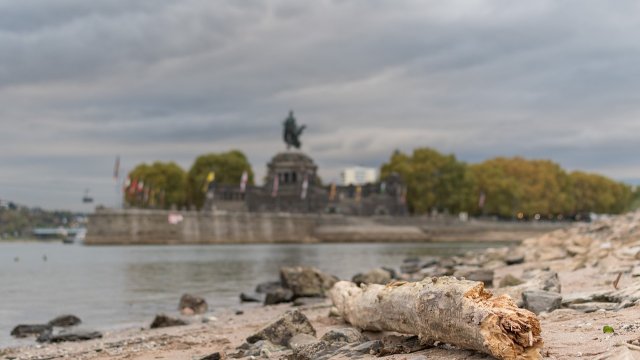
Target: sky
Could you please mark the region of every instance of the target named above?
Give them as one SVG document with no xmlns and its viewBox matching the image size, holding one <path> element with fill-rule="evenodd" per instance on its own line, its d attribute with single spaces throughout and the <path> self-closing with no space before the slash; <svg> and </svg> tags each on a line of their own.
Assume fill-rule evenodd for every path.
<svg viewBox="0 0 640 360">
<path fill-rule="evenodd" d="M 509 0 L 316 0 L 312 1 L 116 0 L 0 0 L 0 199 L 51 209 L 90 210 L 93 205 L 82 205 L 80 200 L 86 188 L 100 205 L 115 206 L 119 201 L 112 174 L 116 155 L 120 155 L 123 172 L 142 162 L 175 161 L 187 170 L 199 154 L 239 149 L 246 153 L 259 179 L 264 175 L 269 158 L 286 148 L 282 140 L 282 122 L 292 108 L 300 124 L 306 124 L 302 149 L 316 161 L 324 181 L 338 180 L 340 168 L 355 165 L 380 167 L 395 149 L 407 152 L 425 145 L 472 163 L 498 156 L 552 159 L 567 169 L 595 172 L 630 183 L 639 183 L 640 85 L 640 3 L 636 1 L 566 0 L 513 1 Z"/>
</svg>

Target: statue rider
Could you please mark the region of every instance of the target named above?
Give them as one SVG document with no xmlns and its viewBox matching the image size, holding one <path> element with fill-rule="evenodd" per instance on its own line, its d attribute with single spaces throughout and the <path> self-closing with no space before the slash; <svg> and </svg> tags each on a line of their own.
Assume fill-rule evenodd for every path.
<svg viewBox="0 0 640 360">
<path fill-rule="evenodd" d="M 284 122 L 284 140 L 286 144 L 288 149 L 292 146 L 299 149 L 301 145 L 300 138 L 303 131 L 306 127 L 305 125 L 297 126 L 295 118 L 292 111 L 290 111 L 288 116 Z"/>
</svg>

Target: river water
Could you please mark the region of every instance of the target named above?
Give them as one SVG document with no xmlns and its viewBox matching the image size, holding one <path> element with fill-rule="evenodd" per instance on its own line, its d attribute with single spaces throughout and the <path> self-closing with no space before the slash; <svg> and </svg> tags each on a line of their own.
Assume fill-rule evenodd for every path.
<svg viewBox="0 0 640 360">
<path fill-rule="evenodd" d="M 277 279 L 279 267 L 283 265 L 311 265 L 345 279 L 350 279 L 355 273 L 381 266 L 398 267 L 406 257 L 431 255 L 448 256 L 486 247 L 508 245 L 491 243 L 331 244 L 161 246 L 125 246 L 95 247 L 54 243 L 26 242 L 22 243 L 0 243 L 0 348 L 20 344 L 32 344 L 34 339 L 22 340 L 12 339 L 9 334 L 14 325 L 25 323 L 44 323 L 60 314 L 72 313 L 80 317 L 87 328 L 107 330 L 133 326 L 148 325 L 158 312 L 175 313 L 180 296 L 186 292 L 204 296 L 209 304 L 210 310 L 240 306 L 238 296 L 243 291 L 251 292 L 257 283 Z"/>
</svg>

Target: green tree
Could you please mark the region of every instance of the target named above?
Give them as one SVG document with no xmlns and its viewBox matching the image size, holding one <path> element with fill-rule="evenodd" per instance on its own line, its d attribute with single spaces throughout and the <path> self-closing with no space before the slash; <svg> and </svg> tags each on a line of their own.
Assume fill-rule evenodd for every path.
<svg viewBox="0 0 640 360">
<path fill-rule="evenodd" d="M 248 172 L 248 184 L 252 186 L 254 179 L 254 175 L 251 167 L 245 155 L 241 151 L 233 150 L 222 153 L 212 153 L 199 156 L 195 161 L 188 173 L 188 195 L 190 203 L 195 205 L 199 208 L 203 207 L 204 199 L 204 195 L 203 187 L 206 182 L 207 175 L 212 171 L 215 175 L 215 183 L 226 185 L 239 185 L 244 171 Z"/>
<path fill-rule="evenodd" d="M 456 212 L 465 211 L 470 207 L 470 192 L 473 188 L 473 179 L 468 171 L 465 163 L 458 161 L 454 155 L 444 155 L 433 149 L 427 148 L 414 149 L 411 157 L 399 151 L 395 151 L 388 162 L 382 165 L 381 170 L 382 177 L 386 177 L 392 173 L 399 173 L 407 186 L 407 201 L 410 210 L 415 213 L 426 213 L 433 209 L 440 211 Z"/>
<path fill-rule="evenodd" d="M 180 207 L 186 205 L 187 196 L 187 179 L 185 171 L 179 166 L 172 162 L 166 163 L 156 162 L 151 165 L 143 164 L 138 165 L 129 173 L 128 177 L 131 182 L 129 188 L 125 188 L 125 200 L 130 206 L 160 208 L 169 208 L 174 205 Z M 144 188 L 140 190 L 132 189 L 134 184 L 138 184 L 142 181 Z"/>
</svg>

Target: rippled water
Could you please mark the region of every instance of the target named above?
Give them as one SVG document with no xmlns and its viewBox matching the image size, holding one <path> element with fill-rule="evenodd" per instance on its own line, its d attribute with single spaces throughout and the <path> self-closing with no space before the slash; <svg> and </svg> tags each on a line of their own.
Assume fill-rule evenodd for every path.
<svg viewBox="0 0 640 360">
<path fill-rule="evenodd" d="M 479 248 L 506 245 L 481 243 L 364 244 L 242 245 L 168 246 L 129 246 L 95 247 L 34 242 L 30 243 L 0 243 L 0 347 L 22 343 L 33 343 L 33 339 L 16 341 L 9 336 L 11 329 L 19 323 L 43 323 L 60 314 L 71 313 L 79 316 L 87 327 L 103 330 L 134 325 L 148 324 L 157 312 L 175 312 L 180 295 L 185 291 L 204 296 L 208 301 L 210 309 L 239 306 L 238 294 L 243 291 L 251 291 L 257 283 L 277 279 L 279 267 L 283 265 L 312 265 L 346 280 L 358 272 L 380 266 L 398 267 L 406 256 L 435 255 L 448 256 Z"/>
</svg>

